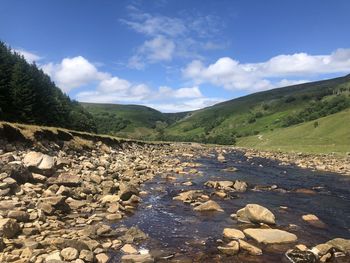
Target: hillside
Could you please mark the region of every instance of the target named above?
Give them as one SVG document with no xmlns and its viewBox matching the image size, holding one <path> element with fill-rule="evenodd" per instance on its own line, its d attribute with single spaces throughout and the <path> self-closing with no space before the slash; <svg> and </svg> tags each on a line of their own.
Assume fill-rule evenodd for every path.
<svg viewBox="0 0 350 263">
<path fill-rule="evenodd" d="M 267 132 L 282 127 L 287 127 L 329 115 L 340 111 L 350 107 L 350 74 L 348 76 L 327 80 L 297 85 L 261 92 L 224 102 L 198 111 L 192 112 L 190 116 L 171 125 L 165 130 L 165 138 L 172 140 L 200 141 L 205 142 L 227 144 L 234 143 L 237 138 L 245 137 Z"/>
<path fill-rule="evenodd" d="M 348 109 L 337 113 L 311 121 L 285 128 L 278 129 L 257 135 L 239 138 L 236 145 L 251 148 L 269 150 L 290 151 L 312 153 L 330 153 L 334 152 L 340 154 L 344 154 L 350 151 L 350 109 Z"/>
<path fill-rule="evenodd" d="M 30 64 L 21 56 L 12 50 L 0 41 L 0 120 L 15 122 L 53 126 L 63 127 L 83 131 L 95 132 L 96 128 L 91 115 L 80 106 L 77 102 L 73 101 L 59 89 L 43 71 L 34 64 Z"/>
<path fill-rule="evenodd" d="M 162 113 L 149 107 L 138 105 L 103 104 L 93 103 L 79 103 L 94 117 L 97 127 L 97 132 L 101 134 L 108 134 L 122 137 L 144 139 L 155 138 L 161 134 L 164 128 L 182 118 L 188 113 Z"/>
</svg>

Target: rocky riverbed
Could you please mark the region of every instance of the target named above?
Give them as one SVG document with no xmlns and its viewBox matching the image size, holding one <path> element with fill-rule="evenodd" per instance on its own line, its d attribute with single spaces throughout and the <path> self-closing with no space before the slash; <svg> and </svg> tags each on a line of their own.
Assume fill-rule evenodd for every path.
<svg viewBox="0 0 350 263">
<path fill-rule="evenodd" d="M 64 143 L 45 141 L 35 144 L 4 140 L 0 140 L 0 262 L 24 262 L 47 263 L 70 262 L 80 263 L 89 262 L 307 262 L 349 262 L 350 244 L 349 178 L 333 174 L 319 173 L 259 157 L 254 153 L 238 151 L 232 148 L 209 147 L 193 144 L 149 144 L 133 142 L 107 143 L 101 141 L 85 142 L 79 147 Z"/>
</svg>

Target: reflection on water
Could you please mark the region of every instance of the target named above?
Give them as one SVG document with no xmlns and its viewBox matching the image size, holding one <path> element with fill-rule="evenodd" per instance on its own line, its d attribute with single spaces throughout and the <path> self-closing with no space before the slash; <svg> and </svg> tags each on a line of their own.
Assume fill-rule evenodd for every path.
<svg viewBox="0 0 350 263">
<path fill-rule="evenodd" d="M 190 258 L 197 262 L 281 262 L 285 260 L 283 254 L 291 245 L 265 247 L 259 244 L 264 252 L 263 256 L 249 256 L 243 253 L 233 257 L 222 256 L 216 249 L 218 240 L 222 238 L 222 232 L 225 227 L 241 228 L 236 221 L 230 219 L 230 215 L 249 203 L 256 203 L 267 207 L 276 215 L 278 228 L 287 230 L 297 234 L 299 243 L 303 243 L 310 247 L 336 237 L 350 238 L 350 178 L 329 173 L 317 172 L 290 166 L 280 166 L 278 162 L 259 158 L 248 160 L 239 152 L 234 152 L 227 155 L 227 163 L 219 163 L 213 155 L 196 160 L 203 165 L 199 169 L 204 175 L 177 175 L 177 181 L 168 181 L 163 178 L 159 177 L 147 183 L 144 188 L 149 194 L 143 197 L 143 201 L 134 215 L 126 219 L 117 225 L 137 226 L 149 235 L 150 239 L 142 245 L 153 253 L 165 257 L 176 254 L 179 260 L 173 262 L 191 262 Z M 245 180 L 251 188 L 257 185 L 269 186 L 278 185 L 278 191 L 252 191 L 251 189 L 244 193 L 240 193 L 238 198 L 226 200 L 213 196 L 211 198 L 219 203 L 225 211 L 224 213 L 202 213 L 194 212 L 191 206 L 178 201 L 172 201 L 173 197 L 183 190 L 201 189 L 210 194 L 214 189 L 205 188 L 203 184 L 209 180 Z M 311 227 L 301 219 L 302 214 L 316 214 L 327 226 L 324 230 Z M 240 170 L 236 172 L 223 172 L 222 169 L 234 166 Z M 181 186 L 181 182 L 191 181 L 195 184 L 191 186 Z M 296 189 L 309 189 L 307 193 L 297 193 Z M 114 260 L 118 261 L 119 256 L 117 252 Z M 280 206 L 285 206 L 289 209 L 281 209 Z M 295 224 L 294 228 L 290 228 L 290 224 Z"/>
</svg>

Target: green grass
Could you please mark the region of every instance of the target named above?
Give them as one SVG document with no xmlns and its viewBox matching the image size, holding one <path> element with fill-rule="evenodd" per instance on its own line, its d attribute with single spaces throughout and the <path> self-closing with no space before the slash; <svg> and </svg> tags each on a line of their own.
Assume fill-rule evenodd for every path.
<svg viewBox="0 0 350 263">
<path fill-rule="evenodd" d="M 350 109 L 349 109 L 315 120 L 286 128 L 281 128 L 254 136 L 245 137 L 238 139 L 237 146 L 268 150 L 275 150 L 291 152 L 320 153 L 331 153 L 333 152 L 342 155 L 350 151 Z M 318 121 L 318 126 L 314 128 L 314 122 Z"/>
</svg>

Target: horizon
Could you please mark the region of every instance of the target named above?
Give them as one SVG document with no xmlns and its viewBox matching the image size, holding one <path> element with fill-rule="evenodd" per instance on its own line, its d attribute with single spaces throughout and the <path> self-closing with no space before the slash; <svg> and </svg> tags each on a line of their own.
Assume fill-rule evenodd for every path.
<svg viewBox="0 0 350 263">
<path fill-rule="evenodd" d="M 271 1 L 264 3 L 257 1 L 231 2 L 225 0 L 213 3 L 209 1 L 190 1 L 185 4 L 166 0 L 154 2 L 134 1 L 122 1 L 105 3 L 77 1 L 73 3 L 68 1 L 18 1 L 3 0 L 0 12 L 0 39 L 25 57 L 28 62 L 34 62 L 49 75 L 59 88 L 73 99 L 82 102 L 134 105 L 143 105 L 165 113 L 190 111 L 204 108 L 226 101 L 261 91 L 332 78 L 345 76 L 350 73 L 350 36 L 345 33 L 349 22 L 350 1 L 336 1 L 332 4 L 316 1 Z"/>
</svg>

